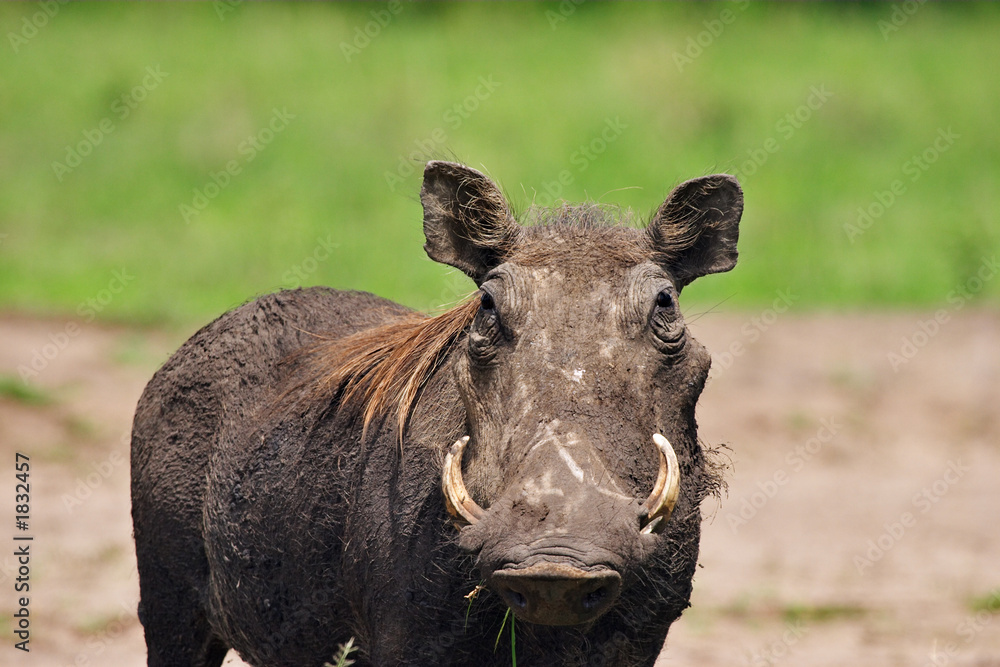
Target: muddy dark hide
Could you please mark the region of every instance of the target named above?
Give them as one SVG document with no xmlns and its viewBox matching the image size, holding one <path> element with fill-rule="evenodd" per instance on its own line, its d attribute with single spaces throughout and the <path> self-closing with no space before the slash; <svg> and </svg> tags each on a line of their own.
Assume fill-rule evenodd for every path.
<svg viewBox="0 0 1000 667">
<path fill-rule="evenodd" d="M 460 165 L 432 162 L 426 169 L 422 197 L 427 254 L 466 272 L 479 288 L 472 301 L 435 318 L 422 318 L 375 296 L 315 288 L 269 295 L 229 313 L 193 336 L 153 378 L 139 403 L 133 432 L 132 495 L 141 592 L 140 613 L 152 665 L 218 665 L 230 647 L 258 667 L 322 665 L 352 636 L 357 640 L 357 665 L 509 665 L 512 627 L 520 665 L 653 665 L 671 624 L 688 604 L 700 533 L 700 503 L 720 480 L 697 438 L 694 409 L 708 373 L 710 356 L 687 332 L 677 302 L 680 290 L 695 277 L 732 268 L 743 197 L 732 177 L 705 177 L 678 186 L 645 229 L 629 228 L 596 207 L 567 207 L 538 216 L 530 226 L 516 223 L 498 189 L 484 175 Z M 675 501 L 650 504 L 667 461 L 653 435 L 672 446 L 680 476 Z M 442 476 L 449 451 L 458 477 L 442 491 Z"/>
</svg>

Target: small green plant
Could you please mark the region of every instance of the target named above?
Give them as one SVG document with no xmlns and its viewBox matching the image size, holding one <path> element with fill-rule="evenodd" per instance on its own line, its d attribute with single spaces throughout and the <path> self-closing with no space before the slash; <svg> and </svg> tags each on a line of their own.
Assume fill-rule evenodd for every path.
<svg viewBox="0 0 1000 667">
<path fill-rule="evenodd" d="M 510 608 L 508 608 L 505 613 L 502 623 L 495 642 L 494 651 L 495 653 L 499 644 L 500 638 L 506 625 L 508 618 L 510 618 L 511 657 L 512 663 L 512 667 L 517 667 L 516 654 L 515 618 L 511 612 Z"/>
<path fill-rule="evenodd" d="M 340 644 L 338 650 L 333 659 L 333 663 L 328 662 L 324 663 L 324 667 L 348 667 L 354 664 L 354 660 L 349 658 L 350 654 L 358 650 L 358 647 L 354 646 L 354 637 L 351 637 L 346 643 Z"/>
</svg>

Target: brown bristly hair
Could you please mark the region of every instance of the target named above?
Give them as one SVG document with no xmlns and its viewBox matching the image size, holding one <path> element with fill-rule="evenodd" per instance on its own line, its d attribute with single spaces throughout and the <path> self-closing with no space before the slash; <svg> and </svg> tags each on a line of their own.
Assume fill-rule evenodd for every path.
<svg viewBox="0 0 1000 667">
<path fill-rule="evenodd" d="M 321 342 L 306 351 L 310 374 L 316 379 L 311 394 L 332 398 L 339 390 L 341 405 L 358 404 L 363 418 L 362 438 L 366 436 L 369 425 L 375 418 L 396 412 L 399 443 L 402 441 L 407 422 L 420 390 L 454 343 L 471 323 L 479 307 L 479 299 L 471 298 L 433 317 L 418 313 L 409 313 L 380 326 L 363 330 L 343 338 Z"/>
</svg>

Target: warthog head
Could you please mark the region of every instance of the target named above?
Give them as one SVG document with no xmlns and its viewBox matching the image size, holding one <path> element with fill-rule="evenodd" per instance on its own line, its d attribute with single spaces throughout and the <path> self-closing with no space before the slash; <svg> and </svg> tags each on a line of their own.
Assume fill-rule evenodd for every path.
<svg viewBox="0 0 1000 667">
<path fill-rule="evenodd" d="M 460 530 L 460 546 L 477 555 L 480 574 L 521 619 L 549 626 L 589 623 L 608 610 L 652 559 L 670 559 L 669 540 L 691 528 L 707 486 L 703 453 L 697 441 L 694 411 L 710 367 L 710 355 L 688 332 L 677 302 L 681 289 L 699 276 L 730 270 L 736 262 L 738 227 L 743 205 L 742 191 L 733 176 L 715 175 L 690 180 L 675 188 L 644 230 L 608 222 L 609 215 L 597 206 L 566 207 L 547 212 L 531 226 L 518 225 L 499 189 L 480 172 L 453 163 L 429 162 L 421 195 L 424 211 L 425 249 L 431 258 L 461 269 L 479 285 L 479 308 L 453 371 L 467 415 L 468 435 L 451 446 L 442 475 L 446 504 Z M 686 519 L 670 518 L 676 508 Z"/>
</svg>

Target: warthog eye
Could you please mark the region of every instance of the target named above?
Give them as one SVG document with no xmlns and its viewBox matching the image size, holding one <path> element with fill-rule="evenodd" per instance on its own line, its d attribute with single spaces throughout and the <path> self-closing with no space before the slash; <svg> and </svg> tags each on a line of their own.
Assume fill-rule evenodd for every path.
<svg viewBox="0 0 1000 667">
<path fill-rule="evenodd" d="M 476 316 L 469 334 L 469 351 L 473 360 L 480 364 L 490 364 L 494 359 L 497 353 L 497 343 L 502 334 L 499 318 L 494 297 L 484 289 L 480 298 L 480 308 Z"/>
<path fill-rule="evenodd" d="M 491 311 L 495 309 L 495 303 L 492 295 L 484 291 L 481 296 L 481 308 L 484 310 Z"/>
<path fill-rule="evenodd" d="M 671 309 L 675 306 L 675 302 L 673 296 L 669 290 L 662 290 L 657 294 L 656 303 L 657 307 L 663 309 Z"/>
<path fill-rule="evenodd" d="M 665 288 L 658 292 L 655 302 L 655 306 L 650 315 L 649 325 L 654 336 L 654 341 L 664 354 L 672 356 L 677 354 L 683 349 L 685 341 L 685 329 L 682 318 L 679 317 L 675 292 L 671 289 Z"/>
</svg>

